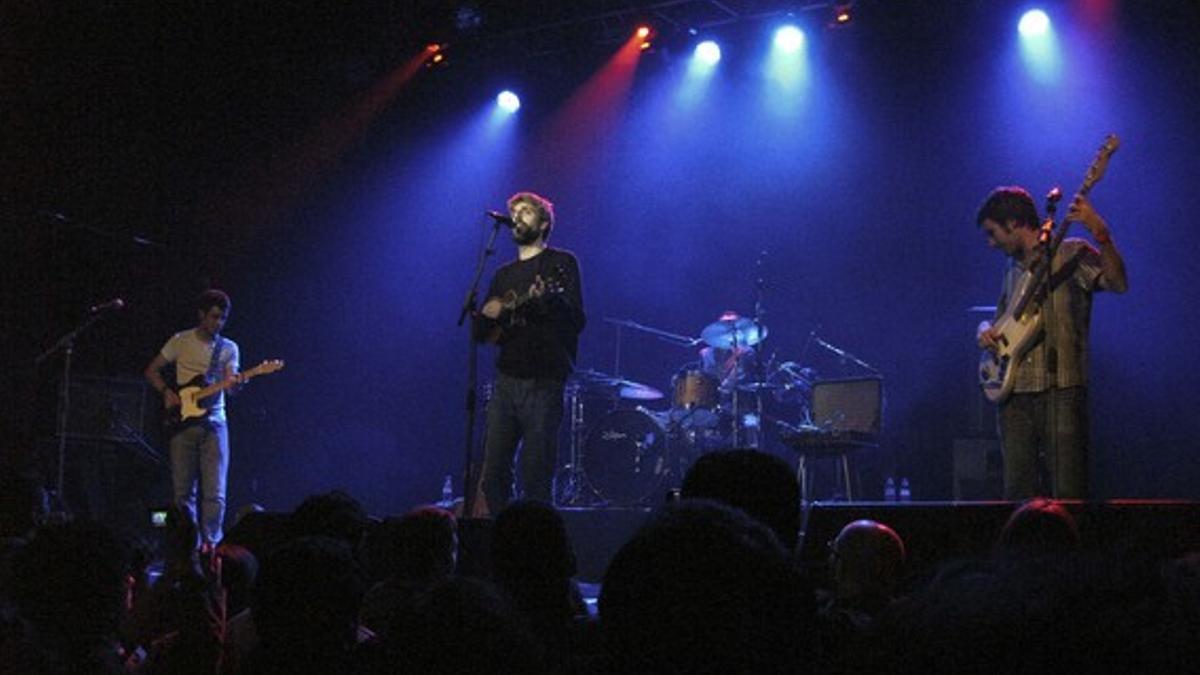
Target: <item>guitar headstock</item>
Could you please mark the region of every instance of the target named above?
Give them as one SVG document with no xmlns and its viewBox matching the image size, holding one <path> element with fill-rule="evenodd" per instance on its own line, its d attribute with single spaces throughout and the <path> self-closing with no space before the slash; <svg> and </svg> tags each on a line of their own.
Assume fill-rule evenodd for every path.
<svg viewBox="0 0 1200 675">
<path fill-rule="evenodd" d="M 1107 169 L 1108 163 L 1111 157 L 1120 146 L 1120 139 L 1114 134 L 1109 134 L 1098 151 L 1096 156 L 1086 173 L 1081 192 L 1086 194 L 1103 176 Z"/>
<path fill-rule="evenodd" d="M 271 360 L 265 360 L 258 365 L 242 373 L 247 378 L 276 372 L 284 368 L 285 362 L 280 359 L 273 359 Z"/>
<path fill-rule="evenodd" d="M 568 280 L 568 274 L 565 266 L 559 263 L 544 280 L 546 293 L 561 293 L 565 291 Z"/>
</svg>

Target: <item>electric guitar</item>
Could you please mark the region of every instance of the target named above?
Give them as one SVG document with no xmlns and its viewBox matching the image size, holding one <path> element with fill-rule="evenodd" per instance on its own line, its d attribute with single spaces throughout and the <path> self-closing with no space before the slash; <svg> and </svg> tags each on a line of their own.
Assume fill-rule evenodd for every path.
<svg viewBox="0 0 1200 675">
<path fill-rule="evenodd" d="M 206 406 L 209 398 L 216 394 L 241 383 L 235 380 L 223 380 L 209 384 L 203 375 L 199 375 L 177 389 L 177 393 L 181 402 L 180 406 L 167 409 L 164 420 L 164 426 L 170 432 L 187 423 L 205 418 L 209 412 Z M 284 367 L 284 361 L 276 359 L 264 361 L 251 369 L 240 373 L 242 383 L 255 377 L 276 372 Z"/>
<path fill-rule="evenodd" d="M 517 313 L 519 309 L 539 297 L 546 297 L 564 292 L 567 280 L 567 270 L 563 264 L 557 264 L 552 271 L 543 278 L 543 288 L 540 296 L 527 292 L 521 294 L 511 289 L 499 298 L 502 305 L 502 311 L 509 312 L 508 325 L 524 325 L 524 318 Z M 486 338 L 488 342 L 497 342 L 503 333 L 503 328 L 500 324 L 491 330 Z"/>
<path fill-rule="evenodd" d="M 1056 227 L 1051 241 L 1038 262 L 1020 275 L 1006 304 L 1005 310 L 991 325 L 997 335 L 997 350 L 985 350 L 981 356 L 979 373 L 980 385 L 985 396 L 992 403 L 1003 403 L 1012 392 L 1019 363 L 1033 346 L 1043 329 L 1043 318 L 1040 310 L 1042 302 L 1048 294 L 1048 282 L 1054 256 L 1069 227 L 1069 221 L 1065 220 Z M 1086 195 L 1104 175 L 1110 158 L 1119 146 L 1118 136 L 1109 134 L 1088 169 L 1078 194 Z"/>
</svg>

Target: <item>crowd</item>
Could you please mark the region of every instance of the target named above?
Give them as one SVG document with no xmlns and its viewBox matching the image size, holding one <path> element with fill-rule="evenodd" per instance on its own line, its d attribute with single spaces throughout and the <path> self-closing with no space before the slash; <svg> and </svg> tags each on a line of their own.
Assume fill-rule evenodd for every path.
<svg viewBox="0 0 1200 675">
<path fill-rule="evenodd" d="M 224 542 L 210 555 L 197 550 L 195 524 L 173 510 L 157 546 L 130 546 L 101 523 L 45 517 L 45 501 L 34 477 L 5 473 L 0 491 L 0 673 L 738 673 L 947 672 L 1190 672 L 1200 655 L 1200 556 L 1173 559 L 1085 548 L 1071 514 L 1053 501 L 1033 500 L 1016 509 L 987 556 L 945 561 L 930 573 L 908 570 L 906 542 L 885 522 L 851 521 L 829 544 L 826 566 L 802 566 L 796 556 L 800 511 L 798 487 L 789 466 L 769 455 L 740 450 L 706 454 L 690 468 L 677 501 L 656 510 L 612 558 L 592 611 L 575 580 L 576 562 L 565 522 L 551 506 L 529 500 L 512 503 L 491 522 L 485 564 L 459 565 L 459 525 L 451 513 L 430 505 L 375 522 L 352 496 L 340 491 L 310 496 L 286 518 L 271 520 L 266 513 L 231 528 Z"/>
</svg>

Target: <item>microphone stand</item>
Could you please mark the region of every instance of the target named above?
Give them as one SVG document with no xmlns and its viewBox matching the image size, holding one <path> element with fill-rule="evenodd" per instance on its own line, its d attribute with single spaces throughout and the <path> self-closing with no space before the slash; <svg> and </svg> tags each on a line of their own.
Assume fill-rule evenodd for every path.
<svg viewBox="0 0 1200 675">
<path fill-rule="evenodd" d="M 651 334 L 663 341 L 677 346 L 690 347 L 699 344 L 703 341 L 701 338 L 694 338 L 665 331 L 641 324 L 631 320 L 608 317 L 604 317 L 603 321 L 617 325 L 619 327 L 627 327 Z"/>
<path fill-rule="evenodd" d="M 75 339 L 105 315 L 103 311 L 92 314 L 81 324 L 61 337 L 49 348 L 36 357 L 34 366 L 39 366 L 56 353 L 61 351 L 63 355 L 61 382 L 58 400 L 58 411 L 56 423 L 57 451 L 57 462 L 53 501 L 58 514 L 69 515 L 70 511 L 65 498 L 64 489 L 67 431 L 70 408 L 70 378 Z"/>
<path fill-rule="evenodd" d="M 469 517 L 473 514 L 475 491 L 472 478 L 472 469 L 477 402 L 478 374 L 478 342 L 474 333 L 474 321 L 467 331 L 469 344 L 467 386 L 465 401 L 465 461 L 463 471 L 463 518 Z M 494 244 L 503 221 L 494 219 L 492 230 L 479 256 L 473 279 L 465 298 L 456 324 L 461 327 L 468 315 L 473 317 L 476 313 L 479 284 L 488 258 L 495 253 Z"/>
<path fill-rule="evenodd" d="M 816 344 L 836 354 L 843 359 L 854 363 L 864 369 L 876 375 L 882 375 L 878 369 L 845 350 L 839 348 L 825 341 L 817 335 L 816 337 L 815 330 L 811 340 Z"/>
<path fill-rule="evenodd" d="M 755 392 L 755 411 L 757 418 L 757 425 L 753 440 L 753 447 L 757 450 L 762 450 L 764 429 L 763 424 L 763 386 L 765 382 L 765 366 L 761 348 L 755 353 L 753 362 Z M 762 270 L 767 251 L 763 250 L 756 262 L 757 274 L 755 282 L 755 288 L 756 292 L 754 318 L 755 331 L 761 346 L 763 337 L 763 318 L 766 313 L 763 304 L 765 285 Z"/>
</svg>

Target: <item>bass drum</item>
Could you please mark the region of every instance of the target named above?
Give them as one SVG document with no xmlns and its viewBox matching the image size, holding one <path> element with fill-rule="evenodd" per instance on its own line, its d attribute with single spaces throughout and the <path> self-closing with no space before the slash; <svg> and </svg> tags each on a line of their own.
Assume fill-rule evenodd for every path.
<svg viewBox="0 0 1200 675">
<path fill-rule="evenodd" d="M 590 481 L 600 496 L 612 505 L 627 506 L 655 503 L 659 497 L 656 493 L 662 484 L 667 472 L 666 451 L 666 434 L 662 425 L 653 417 L 643 411 L 626 409 L 611 412 L 589 429 L 586 436 L 583 463 Z"/>
</svg>

